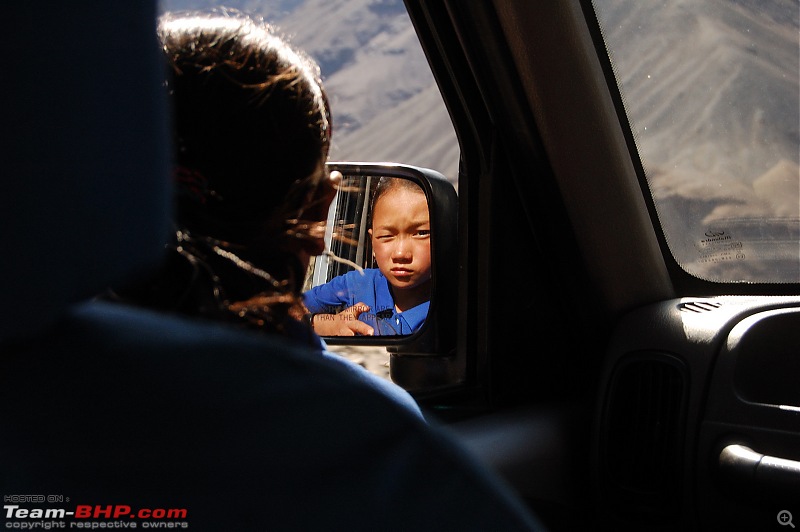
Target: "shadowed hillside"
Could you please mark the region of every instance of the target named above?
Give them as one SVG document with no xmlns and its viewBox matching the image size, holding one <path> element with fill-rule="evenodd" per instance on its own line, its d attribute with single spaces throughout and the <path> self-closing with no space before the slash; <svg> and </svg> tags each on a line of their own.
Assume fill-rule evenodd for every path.
<svg viewBox="0 0 800 532">
<path fill-rule="evenodd" d="M 600 0 L 600 19 L 623 94 L 623 98 L 670 246 L 679 261 L 712 279 L 717 275 L 745 280 L 753 273 L 773 269 L 778 277 L 797 280 L 800 203 L 800 170 L 798 164 L 800 137 L 800 80 L 798 46 L 798 5 L 796 1 L 768 2 L 720 0 L 672 0 L 668 2 L 632 2 L 624 0 Z M 728 233 L 739 248 L 729 255 L 721 248 L 710 250 L 703 242 L 706 231 Z M 768 265 L 750 259 L 765 259 Z"/>
</svg>

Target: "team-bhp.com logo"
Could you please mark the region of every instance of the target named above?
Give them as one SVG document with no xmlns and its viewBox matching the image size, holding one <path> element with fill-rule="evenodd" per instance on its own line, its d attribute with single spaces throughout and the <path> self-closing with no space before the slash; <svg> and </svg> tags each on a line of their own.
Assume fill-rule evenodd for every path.
<svg viewBox="0 0 800 532">
<path fill-rule="evenodd" d="M 128 505 L 76 505 L 73 510 L 61 507 L 23 507 L 17 496 L 5 496 L 3 508 L 6 529 L 31 530 L 43 530 L 73 528 L 88 529 L 158 528 L 163 529 L 181 529 L 190 528 L 187 521 L 188 511 L 184 508 L 135 508 Z M 42 496 L 41 500 L 27 499 L 23 502 L 41 503 L 46 501 Z M 69 498 L 66 499 L 58 502 L 69 502 Z M 48 502 L 57 502 L 48 498 Z"/>
</svg>

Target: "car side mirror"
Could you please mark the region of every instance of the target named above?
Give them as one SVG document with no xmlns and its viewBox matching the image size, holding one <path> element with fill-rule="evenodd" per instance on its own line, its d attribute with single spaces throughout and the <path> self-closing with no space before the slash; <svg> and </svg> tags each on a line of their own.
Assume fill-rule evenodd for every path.
<svg viewBox="0 0 800 532">
<path fill-rule="evenodd" d="M 326 247 L 332 254 L 318 257 L 309 266 L 304 289 L 315 327 L 330 345 L 385 345 L 390 354 L 390 371 L 393 381 L 409 389 L 427 388 L 459 381 L 464 369 L 455 360 L 455 330 L 456 326 L 458 197 L 454 186 L 441 174 L 433 170 L 405 165 L 374 163 L 330 162 L 327 171 L 339 171 L 343 176 L 340 189 L 330 208 L 326 236 Z M 357 320 L 372 327 L 374 334 L 349 336 L 322 334 L 322 320 Z M 421 215 L 420 206 L 427 202 L 427 216 Z M 368 309 L 350 308 L 356 303 L 365 303 Z M 430 266 L 428 282 L 425 278 L 426 259 Z M 360 324 L 353 329 L 364 330 Z M 429 244 L 429 259 L 425 256 Z"/>
</svg>

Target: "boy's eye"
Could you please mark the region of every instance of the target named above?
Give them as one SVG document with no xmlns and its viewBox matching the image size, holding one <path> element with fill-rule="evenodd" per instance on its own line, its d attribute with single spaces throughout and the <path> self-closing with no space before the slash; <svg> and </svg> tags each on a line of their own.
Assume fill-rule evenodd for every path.
<svg viewBox="0 0 800 532">
<path fill-rule="evenodd" d="M 419 230 L 414 233 L 414 236 L 420 238 L 426 238 L 430 236 L 430 231 L 429 229 L 425 229 L 423 230 Z"/>
</svg>

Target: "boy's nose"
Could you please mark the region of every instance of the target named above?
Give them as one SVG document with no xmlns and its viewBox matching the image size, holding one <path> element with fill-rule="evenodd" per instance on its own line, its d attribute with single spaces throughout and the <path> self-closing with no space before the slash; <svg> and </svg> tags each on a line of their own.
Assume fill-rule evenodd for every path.
<svg viewBox="0 0 800 532">
<path fill-rule="evenodd" d="M 404 238 L 399 238 L 397 242 L 392 254 L 396 258 L 406 258 L 410 257 L 411 253 L 410 247 Z"/>
</svg>

